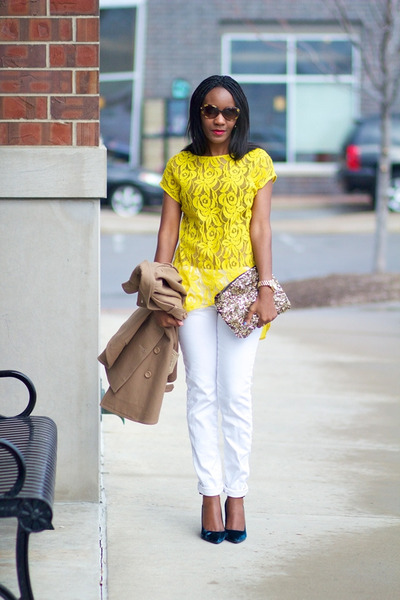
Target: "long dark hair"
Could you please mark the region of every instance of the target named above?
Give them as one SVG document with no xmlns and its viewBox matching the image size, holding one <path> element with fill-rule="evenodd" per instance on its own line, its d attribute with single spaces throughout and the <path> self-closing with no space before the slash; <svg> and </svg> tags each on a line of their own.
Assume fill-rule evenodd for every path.
<svg viewBox="0 0 400 600">
<path fill-rule="evenodd" d="M 187 132 L 192 141 L 185 149 L 193 154 L 202 156 L 206 154 L 208 147 L 207 140 L 204 134 L 202 126 L 200 108 L 204 101 L 205 96 L 213 89 L 217 87 L 225 88 L 233 97 L 235 104 L 240 110 L 240 115 L 236 122 L 236 126 L 232 131 L 229 147 L 229 155 L 235 160 L 240 160 L 247 152 L 259 146 L 248 142 L 249 122 L 249 108 L 247 99 L 241 87 L 231 76 L 214 75 L 203 80 L 195 90 L 191 97 Z"/>
</svg>

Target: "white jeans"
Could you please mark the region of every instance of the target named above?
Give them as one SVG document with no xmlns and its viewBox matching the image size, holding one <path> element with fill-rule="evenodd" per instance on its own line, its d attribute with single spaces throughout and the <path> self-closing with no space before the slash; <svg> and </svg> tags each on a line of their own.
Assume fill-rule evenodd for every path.
<svg viewBox="0 0 400 600">
<path fill-rule="evenodd" d="M 223 492 L 232 497 L 242 497 L 248 492 L 249 461 L 252 438 L 252 414 L 251 389 L 253 368 L 260 332 L 258 328 L 245 339 L 237 338 L 217 313 L 214 307 L 192 310 L 179 331 L 179 338 L 185 365 L 187 389 L 187 419 L 195 469 L 199 480 L 198 489 L 200 493 L 209 496 L 218 495 Z M 224 453 L 224 468 L 223 470 L 219 447 L 219 411 L 221 415 L 221 423 Z"/>
</svg>

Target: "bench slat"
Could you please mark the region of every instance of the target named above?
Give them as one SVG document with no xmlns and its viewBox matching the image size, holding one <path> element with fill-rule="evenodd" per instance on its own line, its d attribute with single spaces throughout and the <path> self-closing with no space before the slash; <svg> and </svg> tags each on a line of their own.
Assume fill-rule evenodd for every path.
<svg viewBox="0 0 400 600">
<path fill-rule="evenodd" d="M 5 438 L 17 447 L 23 455 L 26 466 L 26 475 L 24 483 L 16 498 L 1 498 L 0 517 L 13 516 L 20 517 L 21 525 L 28 531 L 39 531 L 43 529 L 52 529 L 52 510 L 56 469 L 57 429 L 55 423 L 49 417 L 33 416 L 29 417 L 20 417 L 0 418 L 0 437 Z M 14 458 L 5 450 L 0 447 L 0 495 L 12 488 L 18 475 L 18 469 Z"/>
</svg>

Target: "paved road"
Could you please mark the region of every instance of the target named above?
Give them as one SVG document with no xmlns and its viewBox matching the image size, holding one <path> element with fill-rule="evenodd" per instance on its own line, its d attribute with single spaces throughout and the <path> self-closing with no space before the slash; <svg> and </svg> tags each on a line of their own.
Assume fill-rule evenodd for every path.
<svg viewBox="0 0 400 600">
<path fill-rule="evenodd" d="M 292 208 L 277 208 L 272 214 L 274 269 L 281 282 L 292 280 L 323 276 L 335 273 L 367 273 L 371 271 L 373 260 L 374 234 L 374 215 L 361 206 L 324 206 L 306 207 L 299 205 Z M 156 244 L 156 234 L 159 216 L 152 214 L 145 214 L 126 220 L 118 217 L 109 211 L 102 211 L 101 261 L 101 296 L 102 308 L 129 308 L 132 304 L 132 299 L 121 291 L 121 282 L 127 280 L 132 269 L 143 260 L 153 258 Z M 387 267 L 388 271 L 400 272 L 400 215 L 391 214 L 389 225 Z"/>
</svg>

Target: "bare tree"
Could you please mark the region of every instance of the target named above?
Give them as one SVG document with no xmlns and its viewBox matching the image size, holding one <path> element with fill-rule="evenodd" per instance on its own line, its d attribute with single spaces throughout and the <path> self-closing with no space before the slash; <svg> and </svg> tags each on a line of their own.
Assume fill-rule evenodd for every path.
<svg viewBox="0 0 400 600">
<path fill-rule="evenodd" d="M 391 176 L 391 158 L 390 154 L 391 140 L 391 117 L 400 86 L 400 0 L 370 0 L 366 2 L 355 2 L 351 0 L 333 0 L 341 26 L 348 34 L 353 44 L 359 49 L 363 71 L 370 82 L 365 91 L 373 95 L 377 102 L 381 125 L 381 141 L 377 175 L 376 204 L 376 219 L 375 242 L 373 265 L 373 272 L 384 272 L 386 268 L 387 240 L 387 223 L 389 192 Z M 358 39 L 355 25 L 358 21 L 362 25 L 363 35 L 362 40 Z"/>
</svg>

